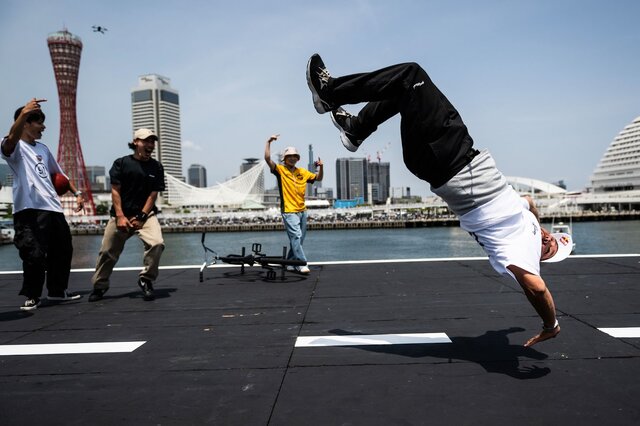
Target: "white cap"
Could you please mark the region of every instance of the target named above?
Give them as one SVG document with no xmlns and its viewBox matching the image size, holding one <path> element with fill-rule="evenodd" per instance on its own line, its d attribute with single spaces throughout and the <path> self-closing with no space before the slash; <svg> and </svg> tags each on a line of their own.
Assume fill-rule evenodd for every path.
<svg viewBox="0 0 640 426">
<path fill-rule="evenodd" d="M 156 141 L 158 138 L 154 131 L 145 128 L 141 128 L 141 129 L 136 130 L 134 134 L 134 140 L 137 139 L 144 140 L 148 138 L 153 137 Z"/>
<path fill-rule="evenodd" d="M 300 158 L 300 156 L 296 148 L 294 147 L 286 147 L 282 155 L 282 159 L 283 158 L 289 155 L 293 155 L 298 157 L 299 160 Z"/>
<path fill-rule="evenodd" d="M 542 261 L 548 263 L 553 263 L 562 261 L 570 255 L 573 249 L 573 243 L 571 235 L 566 233 L 554 233 L 550 235 L 552 235 L 555 239 L 557 243 L 558 249 L 554 255 L 550 258 Z"/>
</svg>

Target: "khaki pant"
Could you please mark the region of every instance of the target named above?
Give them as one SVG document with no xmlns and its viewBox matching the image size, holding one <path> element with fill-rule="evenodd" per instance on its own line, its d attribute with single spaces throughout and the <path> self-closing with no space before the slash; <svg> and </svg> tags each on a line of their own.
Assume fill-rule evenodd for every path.
<svg viewBox="0 0 640 426">
<path fill-rule="evenodd" d="M 153 282 L 157 278 L 160 258 L 164 248 L 164 242 L 160 225 L 156 216 L 152 215 L 146 221 L 141 229 L 127 232 L 118 230 L 116 226 L 116 219 L 111 217 L 105 229 L 101 247 L 98 257 L 95 272 L 92 278 L 92 282 L 95 289 L 102 289 L 106 290 L 109 286 L 109 278 L 124 248 L 125 242 L 136 233 L 143 243 L 145 248 L 143 261 L 144 267 L 139 276 Z"/>
</svg>

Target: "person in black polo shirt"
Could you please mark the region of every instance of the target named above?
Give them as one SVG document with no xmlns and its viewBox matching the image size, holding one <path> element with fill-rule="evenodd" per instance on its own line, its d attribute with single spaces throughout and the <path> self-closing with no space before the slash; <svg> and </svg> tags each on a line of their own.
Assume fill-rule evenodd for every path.
<svg viewBox="0 0 640 426">
<path fill-rule="evenodd" d="M 164 249 L 164 243 L 161 228 L 156 216 L 157 210 L 155 203 L 159 192 L 164 190 L 164 170 L 162 164 L 151 157 L 158 139 L 155 133 L 148 129 L 140 129 L 135 132 L 133 142 L 128 145 L 135 153 L 115 160 L 109 173 L 112 187 L 112 198 L 111 217 L 106 227 L 97 261 L 95 273 L 92 278 L 93 290 L 89 298 L 89 303 L 101 300 L 109 287 L 109 278 L 127 240 L 136 233 L 144 245 L 144 269 L 139 273 L 138 285 L 143 293 L 144 300 L 154 300 L 153 284 L 158 275 L 159 260 Z"/>
</svg>

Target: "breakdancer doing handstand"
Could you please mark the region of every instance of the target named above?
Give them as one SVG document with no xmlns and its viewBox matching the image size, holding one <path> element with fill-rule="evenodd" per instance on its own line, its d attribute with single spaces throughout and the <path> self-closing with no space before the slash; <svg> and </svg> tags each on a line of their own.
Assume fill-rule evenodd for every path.
<svg viewBox="0 0 640 426">
<path fill-rule="evenodd" d="M 560 331 L 553 298 L 540 274 L 540 261 L 557 262 L 567 257 L 572 249 L 571 235 L 565 234 L 552 234 L 540 226 L 537 210 L 531 197 L 520 197 L 497 168 L 489 152 L 474 149 L 472 139 L 458 112 L 434 84 L 424 70 L 416 63 L 398 64 L 367 73 L 355 74 L 333 78 L 319 55 L 314 54 L 307 64 L 307 81 L 313 96 L 314 106 L 319 113 L 330 113 L 333 123 L 339 130 L 343 145 L 352 153 L 386 120 L 399 113 L 401 117 L 401 135 L 404 163 L 413 174 L 429 183 L 432 191 L 443 199 L 460 219 L 460 226 L 471 234 L 485 251 L 493 268 L 499 273 L 511 276 L 519 283 L 529 301 L 543 321 L 542 330 L 526 342 L 525 347 L 555 337 Z M 342 105 L 368 102 L 357 115 L 349 114 Z"/>
</svg>

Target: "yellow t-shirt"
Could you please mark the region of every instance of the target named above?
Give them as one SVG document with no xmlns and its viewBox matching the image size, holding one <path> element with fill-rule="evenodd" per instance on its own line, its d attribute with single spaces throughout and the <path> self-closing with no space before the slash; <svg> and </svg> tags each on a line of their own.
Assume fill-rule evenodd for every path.
<svg viewBox="0 0 640 426">
<path fill-rule="evenodd" d="M 315 174 L 303 168 L 295 168 L 293 172 L 289 171 L 284 165 L 279 164 L 271 171 L 277 178 L 281 201 L 280 205 L 282 213 L 292 213 L 301 212 L 306 209 L 305 202 L 305 197 L 306 185 L 308 181 L 314 182 L 316 178 Z"/>
</svg>

